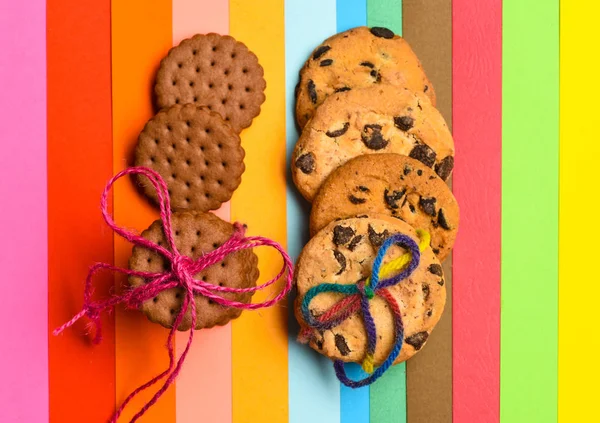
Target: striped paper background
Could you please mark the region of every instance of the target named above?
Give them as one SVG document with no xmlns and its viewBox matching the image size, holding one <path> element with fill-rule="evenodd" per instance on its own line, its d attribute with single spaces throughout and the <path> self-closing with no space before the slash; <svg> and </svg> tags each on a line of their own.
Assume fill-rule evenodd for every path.
<svg viewBox="0 0 600 423">
<path fill-rule="evenodd" d="M 328 361 L 295 341 L 297 327 L 287 302 L 268 310 L 246 313 L 228 326 L 199 332 L 180 378 L 141 421 L 152 423 L 404 423 L 564 423 L 597 421 L 595 404 L 600 367 L 597 360 L 596 297 L 595 240 L 600 234 L 594 216 L 587 222 L 584 213 L 597 211 L 596 160 L 600 153 L 593 96 L 600 91 L 596 82 L 599 6 L 590 0 L 293 0 L 40 0 L 18 1 L 0 0 L 0 234 L 0 283 L 4 292 L 0 309 L 0 422 L 104 422 L 129 392 L 167 366 L 166 330 L 151 324 L 139 313 L 121 310 L 104 317 L 105 336 L 102 345 L 92 348 L 81 335 L 83 324 L 56 338 L 49 331 L 71 317 L 81 305 L 84 278 L 91 263 L 99 261 L 125 265 L 131 246 L 113 236 L 100 219 L 99 196 L 108 178 L 129 164 L 138 133 L 152 115 L 151 88 L 159 61 L 173 45 L 193 34 L 213 31 L 239 38 L 257 54 L 265 70 L 267 89 L 262 113 L 242 135 L 247 170 L 231 201 L 217 212 L 222 218 L 247 222 L 251 233 L 276 238 L 296 258 L 307 238 L 307 206 L 289 182 L 288 160 L 297 136 L 293 118 L 293 93 L 298 71 L 311 50 L 326 37 L 357 25 L 386 26 L 405 36 L 419 56 L 438 93 L 439 106 L 455 135 L 456 161 L 452 187 L 461 207 L 461 228 L 453 256 L 445 265 L 452 300 L 426 348 L 406 365 L 396 366 L 375 385 L 353 391 L 340 386 Z M 141 230 L 157 217 L 154 209 L 124 180 L 115 188 L 111 206 L 118 224 Z M 276 256 L 259 251 L 261 276 L 266 278 L 277 270 Z M 99 278 L 96 294 L 107 295 L 124 281 Z M 125 412 L 124 422 L 150 397 L 142 394 Z"/>
</svg>

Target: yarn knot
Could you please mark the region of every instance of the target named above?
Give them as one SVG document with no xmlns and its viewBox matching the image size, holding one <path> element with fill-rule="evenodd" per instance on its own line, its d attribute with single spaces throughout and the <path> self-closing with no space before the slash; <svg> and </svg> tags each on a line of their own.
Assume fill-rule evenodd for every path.
<svg viewBox="0 0 600 423">
<path fill-rule="evenodd" d="M 172 259 L 171 266 L 172 272 L 175 277 L 186 287 L 193 282 L 193 276 L 191 273 L 192 266 L 194 265 L 194 260 L 186 256 L 182 255 L 174 255 Z"/>
<path fill-rule="evenodd" d="M 57 335 L 86 315 L 96 327 L 95 343 L 101 341 L 101 325 L 100 312 L 111 309 L 121 303 L 130 308 L 137 308 L 163 291 L 182 286 L 185 290 L 180 310 L 176 316 L 167 339 L 167 346 L 169 357 L 169 368 L 135 390 L 129 395 L 115 413 L 110 421 L 114 423 L 131 399 L 144 390 L 166 378 L 162 386 L 131 420 L 132 423 L 139 419 L 163 394 L 176 379 L 191 346 L 197 319 L 194 296 L 200 294 L 225 307 L 252 310 L 271 306 L 283 299 L 291 289 L 293 277 L 293 263 L 281 245 L 267 238 L 259 237 L 244 237 L 246 226 L 235 222 L 233 234 L 224 244 L 195 260 L 180 253 L 175 244 L 171 220 L 171 210 L 167 184 L 161 176 L 153 170 L 143 167 L 133 167 L 121 171 L 110 180 L 105 188 L 101 198 L 102 215 L 108 226 L 117 234 L 136 245 L 143 247 L 161 255 L 172 264 L 169 272 L 145 272 L 117 267 L 107 263 L 98 263 L 91 267 L 85 282 L 84 303 L 82 310 L 70 320 L 55 330 L 53 334 Z M 164 247 L 117 226 L 108 211 L 108 200 L 111 188 L 118 179 L 129 174 L 143 175 L 156 188 L 164 235 L 168 247 Z M 227 256 L 236 252 L 262 246 L 274 247 L 281 255 L 284 264 L 279 273 L 269 281 L 258 286 L 246 288 L 235 288 L 216 285 L 193 278 L 199 272 L 224 260 Z M 92 301 L 92 284 L 93 276 L 102 269 L 142 278 L 147 282 L 134 288 L 125 289 L 123 293 L 100 301 Z M 275 283 L 286 274 L 285 285 L 281 291 L 272 298 L 259 303 L 248 303 L 232 300 L 230 296 L 223 296 L 222 293 L 241 294 L 259 291 Z M 192 321 L 187 343 L 179 358 L 175 360 L 174 340 L 176 331 L 189 308 Z"/>
<path fill-rule="evenodd" d="M 404 331 L 401 312 L 398 303 L 388 289 L 400 283 L 411 275 L 418 266 L 420 259 L 420 253 L 429 246 L 430 236 L 426 231 L 416 230 L 420 240 L 418 245 L 410 236 L 399 234 L 392 235 L 383 242 L 373 262 L 372 273 L 366 280 L 361 280 L 354 284 L 323 283 L 313 287 L 305 294 L 301 304 L 301 311 L 307 326 L 300 333 L 299 338 L 300 342 L 307 342 L 312 335 L 314 329 L 321 331 L 330 330 L 339 325 L 355 313 L 361 311 L 367 335 L 367 345 L 366 352 L 362 365 L 364 370 L 370 375 L 358 381 L 350 380 L 346 374 L 343 361 L 334 359 L 334 367 L 338 378 L 344 385 L 355 388 L 371 384 L 381 376 L 394 362 L 399 355 L 404 341 Z M 388 303 L 394 319 L 395 335 L 395 342 L 391 352 L 385 360 L 378 368 L 374 370 L 374 358 L 378 336 L 376 325 L 370 310 L 369 301 L 377 295 Z M 313 299 L 318 295 L 323 293 L 332 293 L 341 294 L 345 296 L 324 313 L 318 316 L 313 316 L 309 307 Z M 383 261 L 389 248 L 396 244 L 405 248 L 408 252 L 384 265 Z"/>
<path fill-rule="evenodd" d="M 357 286 L 359 290 L 362 295 L 366 296 L 367 299 L 372 299 L 375 297 L 375 293 L 373 289 L 364 282 L 361 282 L 357 284 Z"/>
</svg>

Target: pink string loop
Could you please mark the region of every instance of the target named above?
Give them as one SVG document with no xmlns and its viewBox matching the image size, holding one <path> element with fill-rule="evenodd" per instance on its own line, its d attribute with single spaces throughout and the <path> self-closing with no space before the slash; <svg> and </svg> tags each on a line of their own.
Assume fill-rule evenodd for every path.
<svg viewBox="0 0 600 423">
<path fill-rule="evenodd" d="M 89 319 L 95 328 L 94 344 L 101 341 L 101 312 L 112 309 L 118 304 L 123 304 L 129 308 L 138 308 L 146 301 L 155 297 L 162 291 L 177 287 L 183 288 L 185 292 L 181 308 L 176 317 L 167 339 L 167 347 L 169 358 L 169 365 L 166 370 L 132 392 L 116 411 L 110 421 L 115 423 L 129 402 L 139 393 L 166 378 L 161 387 L 130 421 L 135 422 L 156 402 L 175 380 L 184 362 L 193 340 L 196 322 L 195 295 L 202 295 L 224 306 L 250 310 L 272 306 L 286 296 L 292 287 L 293 273 L 293 262 L 280 244 L 267 238 L 259 237 L 244 237 L 246 226 L 234 222 L 234 231 L 231 237 L 221 246 L 195 260 L 181 254 L 176 247 L 172 230 L 170 204 L 167 185 L 158 173 L 146 167 L 135 167 L 125 169 L 117 174 L 107 183 L 101 198 L 101 208 L 103 217 L 107 224 L 114 232 L 134 244 L 154 251 L 164 256 L 171 264 L 170 269 L 159 273 L 138 271 L 119 267 L 104 263 L 97 263 L 90 268 L 85 284 L 83 309 L 66 323 L 54 330 L 56 336 L 85 316 Z M 169 249 L 165 248 L 134 233 L 117 226 L 108 210 L 108 200 L 110 191 L 115 182 L 122 177 L 131 174 L 144 175 L 157 191 L 161 219 Z M 264 245 L 276 249 L 283 259 L 283 265 L 278 274 L 264 284 L 248 288 L 236 288 L 214 285 L 201 280 L 193 279 L 195 275 L 221 261 L 230 254 Z M 95 274 L 105 270 L 116 273 L 144 278 L 147 283 L 133 288 L 128 288 L 120 295 L 114 295 L 106 299 L 96 301 L 92 300 L 93 287 L 92 282 Z M 255 292 L 271 286 L 286 274 L 285 286 L 275 297 L 259 303 L 244 303 L 221 297 L 221 293 L 242 293 Z M 192 321 L 187 344 L 179 358 L 175 361 L 174 342 L 176 329 L 181 323 L 189 307 Z"/>
</svg>

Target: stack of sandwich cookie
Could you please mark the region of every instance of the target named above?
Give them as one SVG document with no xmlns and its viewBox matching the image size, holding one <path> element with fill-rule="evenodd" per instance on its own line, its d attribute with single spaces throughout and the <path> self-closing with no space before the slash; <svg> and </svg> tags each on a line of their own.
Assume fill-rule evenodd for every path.
<svg viewBox="0 0 600 423">
<path fill-rule="evenodd" d="M 154 90 L 157 114 L 149 120 L 140 134 L 135 149 L 134 165 L 149 168 L 159 173 L 167 185 L 173 217 L 176 247 L 188 257 L 195 259 L 218 248 L 233 234 L 233 226 L 207 211 L 215 210 L 228 201 L 240 183 L 245 169 L 244 154 L 239 132 L 251 125 L 253 119 L 259 115 L 266 85 L 258 58 L 242 43 L 229 36 L 211 33 L 195 35 L 172 48 L 161 62 L 157 74 Z M 233 254 L 195 277 L 215 285 L 242 289 L 254 287 L 258 278 L 257 257 L 250 249 Z M 140 307 L 150 320 L 170 328 L 181 310 L 183 295 L 180 288 L 163 291 Z M 196 329 L 225 324 L 240 315 L 241 309 L 224 307 L 200 295 L 195 295 Z M 131 270 L 151 272 L 162 270 L 164 260 L 159 254 L 136 245 L 129 263 Z M 160 202 L 155 188 L 145 176 L 136 176 L 137 184 L 147 197 L 157 206 Z M 141 235 L 159 244 L 164 243 L 164 231 L 160 221 L 156 221 Z M 223 294 L 224 298 L 244 303 L 250 303 L 252 292 L 241 294 Z M 177 329 L 186 331 L 191 326 L 190 308 Z M 133 287 L 146 283 L 144 278 L 132 277 L 128 280 Z"/>
<path fill-rule="evenodd" d="M 91 266 L 85 282 L 83 307 L 74 317 L 56 329 L 53 334 L 59 334 L 83 318 L 89 319 L 94 328 L 94 343 L 102 340 L 102 312 L 111 311 L 118 305 L 141 310 L 150 321 L 169 329 L 165 344 L 168 354 L 168 368 L 131 392 L 114 412 L 110 421 L 116 421 L 134 397 L 156 384 L 161 385 L 133 417 L 133 421 L 144 415 L 174 383 L 183 366 L 197 330 L 226 324 L 246 310 L 255 310 L 273 306 L 286 297 L 293 285 L 293 263 L 282 246 L 275 241 L 261 236 L 246 236 L 246 225 L 238 222 L 231 224 L 210 213 L 229 200 L 240 183 L 245 168 L 240 133 L 259 114 L 266 84 L 257 57 L 243 44 L 228 36 L 210 34 L 195 36 L 174 47 L 162 61 L 156 79 L 155 93 L 158 112 L 147 123 L 139 136 L 135 150 L 134 166 L 123 169 L 108 181 L 101 198 L 101 213 L 108 227 L 118 235 L 134 245 L 127 269 L 108 263 L 97 263 Z M 158 209 L 160 218 L 140 234 L 118 226 L 109 211 L 111 189 L 118 179 L 131 176 L 140 189 Z M 97 273 L 108 271 L 128 276 L 129 287 L 102 299 L 95 298 L 93 280 Z M 275 249 L 282 259 L 282 268 L 273 278 L 259 285 L 258 256 L 252 251 L 259 246 Z M 251 302 L 254 293 L 274 285 L 279 281 L 284 282 L 277 294 L 267 299 Z M 176 353 L 175 339 L 177 330 L 189 332 L 181 350 Z"/>
</svg>

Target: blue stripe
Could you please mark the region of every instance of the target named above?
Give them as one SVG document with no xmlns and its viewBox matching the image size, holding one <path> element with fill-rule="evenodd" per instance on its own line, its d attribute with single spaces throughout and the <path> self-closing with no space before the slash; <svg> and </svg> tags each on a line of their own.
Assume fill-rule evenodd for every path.
<svg viewBox="0 0 600 423">
<path fill-rule="evenodd" d="M 298 136 L 294 116 L 295 101 L 294 91 L 298 78 L 298 72 L 313 49 L 324 40 L 336 32 L 336 7 L 335 0 L 285 0 L 285 56 L 286 78 L 286 131 L 288 166 L 287 177 L 287 243 L 289 255 L 296 259 L 303 246 L 308 240 L 309 203 L 302 199 L 293 185 L 289 169 L 289 161 Z M 289 309 L 289 348 L 288 352 L 289 390 L 289 423 L 340 423 L 340 385 L 333 370 L 332 362 L 309 348 L 296 342 L 298 328 L 293 311 L 293 299 L 291 299 Z"/>
<path fill-rule="evenodd" d="M 370 414 L 369 385 L 362 388 L 354 389 L 341 385 L 340 396 L 341 423 L 365 423 L 370 421 Z M 337 24 L 337 32 L 341 32 L 357 26 L 363 26 L 367 24 L 367 0 L 337 0 L 336 16 Z M 358 380 L 366 376 L 359 365 L 348 365 L 347 368 L 348 375 L 351 379 Z"/>
<path fill-rule="evenodd" d="M 342 32 L 354 27 L 367 25 L 367 0 L 337 0 L 336 16 L 337 24 L 337 32 Z"/>
<path fill-rule="evenodd" d="M 368 423 L 370 420 L 370 403 L 369 386 L 354 389 L 341 385 L 340 397 L 341 419 L 341 423 Z M 346 365 L 346 369 L 348 377 L 353 380 L 359 380 L 369 376 L 362 369 L 360 365 L 352 363 Z"/>
</svg>

